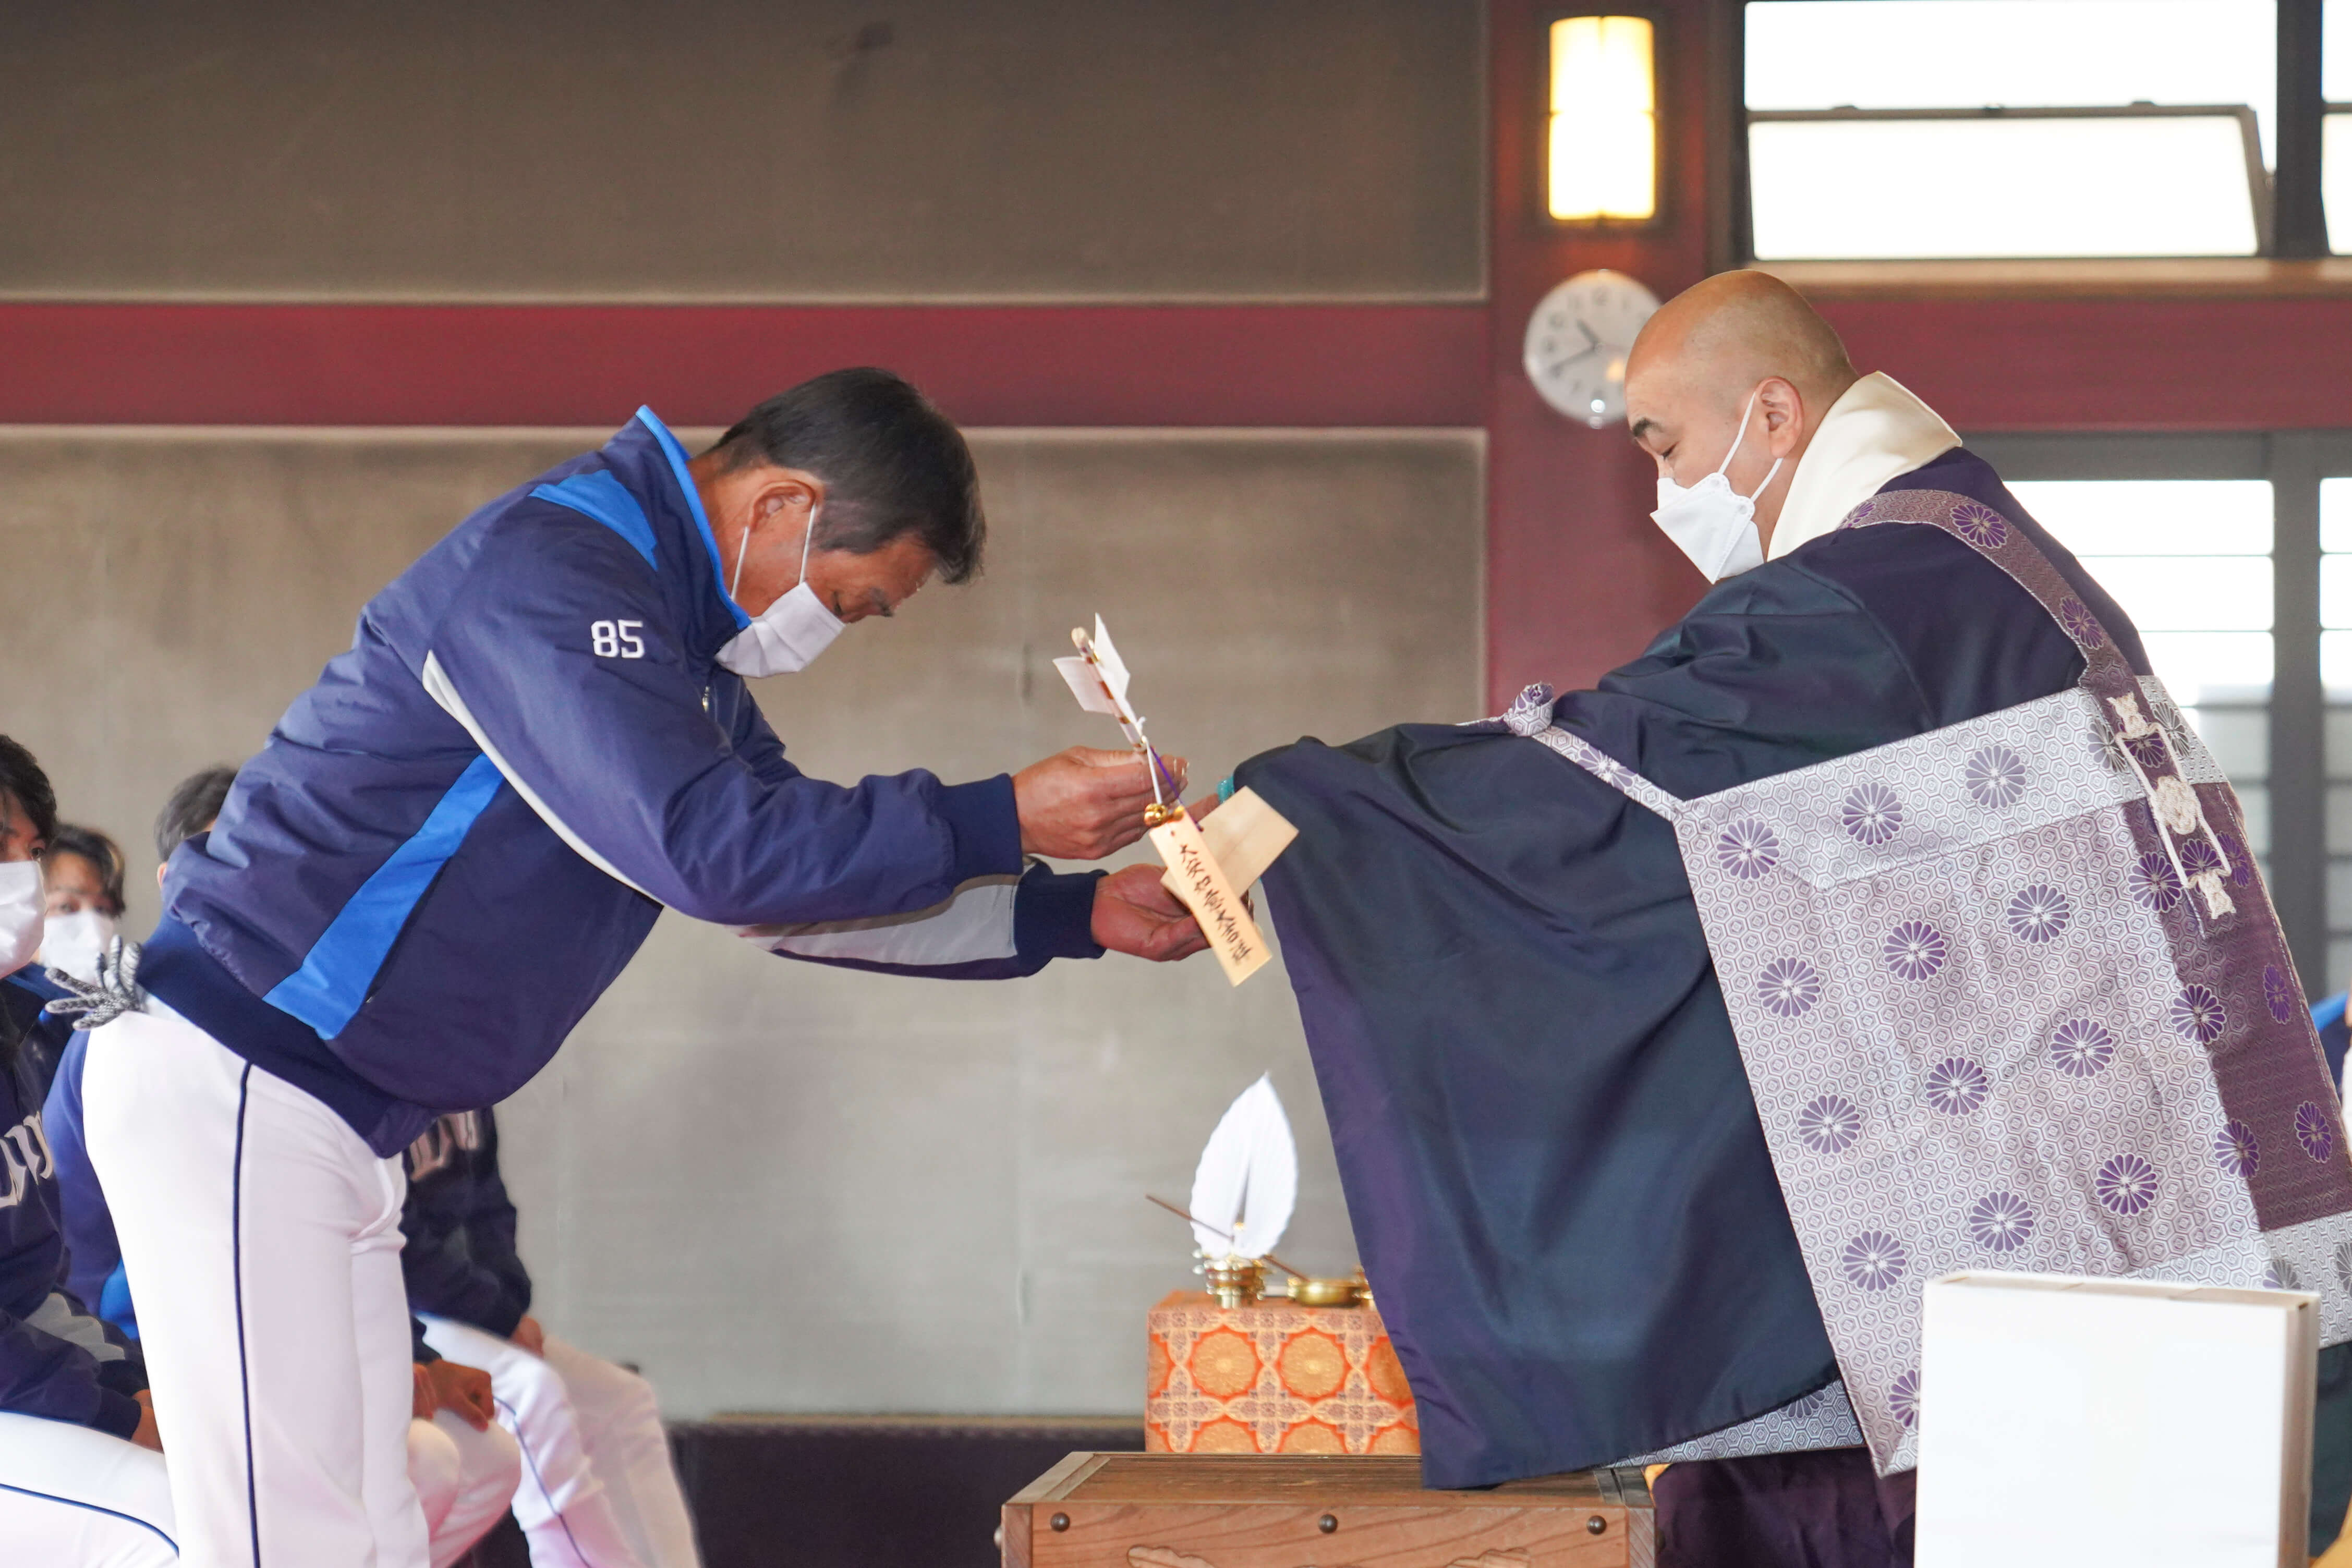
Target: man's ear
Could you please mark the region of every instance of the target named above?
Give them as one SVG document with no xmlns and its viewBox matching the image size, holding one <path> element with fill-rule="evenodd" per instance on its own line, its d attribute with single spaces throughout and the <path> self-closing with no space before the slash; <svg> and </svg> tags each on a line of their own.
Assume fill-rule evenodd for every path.
<svg viewBox="0 0 2352 1568">
<path fill-rule="evenodd" d="M 1807 414 L 1801 392 L 1789 380 L 1772 376 L 1761 382 L 1757 394 L 1757 410 L 1766 435 L 1769 451 L 1775 459 L 1787 458 L 1801 445 L 1807 434 Z"/>
</svg>

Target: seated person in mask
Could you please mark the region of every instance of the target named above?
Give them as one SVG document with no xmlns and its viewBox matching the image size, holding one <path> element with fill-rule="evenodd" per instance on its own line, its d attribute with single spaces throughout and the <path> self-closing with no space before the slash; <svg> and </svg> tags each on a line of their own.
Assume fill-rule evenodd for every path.
<svg viewBox="0 0 2352 1568">
<path fill-rule="evenodd" d="M 124 910 L 125 855 L 118 843 L 99 830 L 62 821 L 41 862 L 47 885 L 47 925 L 40 963 L 89 978 L 96 974 L 98 955 L 113 940 Z"/>
<path fill-rule="evenodd" d="M 1871 1568 L 1910 1561 L 1911 1474 L 1876 1475 L 1851 1417 L 1832 1385 L 1840 1375 L 1772 1162 L 1672 825 L 1561 755 L 1492 725 L 1402 727 L 1335 749 L 1309 740 L 1250 760 L 1235 775 L 1299 827 L 1299 837 L 1265 880 L 1319 1074 L 1359 1245 L 1421 1410 L 1424 1472 L 1432 1485 L 1477 1485 L 1659 1455 L 1681 1458 L 1658 1479 L 1660 1563 Z M 1884 374 L 1858 375 L 1832 329 L 1788 286 L 1759 272 L 1712 277 L 1663 307 L 1639 336 L 1626 377 L 1630 431 L 1660 473 L 1659 525 L 1715 586 L 1688 615 L 1589 692 L 1530 692 L 1510 728 L 1556 727 L 1675 797 L 1699 798 L 2070 690 L 2085 669 L 2073 639 L 2024 588 L 1956 536 L 1929 527 L 1840 527 L 1862 502 L 1897 491 L 1956 492 L 2036 544 L 2143 676 L 2148 666 L 2129 621 L 1931 409 Z M 2324 1545 L 2346 1511 L 2342 1490 L 2314 1503 Z"/>
<path fill-rule="evenodd" d="M 40 1103 L 20 1051 L 22 1010 L 13 1000 L 0 1011 L 0 1560 L 64 1567 L 158 1568 L 177 1562 L 167 1476 L 140 1360 L 64 1289 L 64 1244 L 57 1222 L 57 1168 L 43 1134 Z M 22 972 L 43 938 L 44 900 L 38 855 L 57 831 L 54 793 L 35 758 L 16 741 L 0 736 L 0 976 Z"/>
</svg>

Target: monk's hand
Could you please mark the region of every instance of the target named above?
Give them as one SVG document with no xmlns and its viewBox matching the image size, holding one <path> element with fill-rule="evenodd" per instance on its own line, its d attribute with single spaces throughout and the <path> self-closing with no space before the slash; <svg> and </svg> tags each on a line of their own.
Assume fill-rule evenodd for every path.
<svg viewBox="0 0 2352 1568">
<path fill-rule="evenodd" d="M 1090 926 L 1094 939 L 1106 948 L 1158 962 L 1178 961 L 1204 949 L 1208 943 L 1190 910 L 1162 885 L 1162 868 L 1153 863 L 1129 867 L 1097 881 Z"/>
<path fill-rule="evenodd" d="M 1026 768 L 1013 778 L 1023 852 L 1059 859 L 1089 860 L 1104 858 L 1135 841 L 1147 829 L 1142 813 L 1155 800 L 1148 761 L 1132 752 L 1075 747 Z M 1180 790 L 1187 774 L 1182 758 L 1162 758 Z"/>
</svg>

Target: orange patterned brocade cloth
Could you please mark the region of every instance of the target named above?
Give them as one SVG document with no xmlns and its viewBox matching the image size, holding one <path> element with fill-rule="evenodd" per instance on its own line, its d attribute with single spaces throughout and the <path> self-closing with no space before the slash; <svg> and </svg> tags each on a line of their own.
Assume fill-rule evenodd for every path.
<svg viewBox="0 0 2352 1568">
<path fill-rule="evenodd" d="M 1420 1448 L 1417 1418 L 1407 1382 L 1377 1312 L 1370 1307 L 1309 1308 L 1276 1299 L 1228 1310 L 1206 1293 L 1178 1291 L 1169 1296 L 1150 1312 L 1145 1446 L 1149 1451 L 1368 1454 L 1417 1454 Z"/>
</svg>

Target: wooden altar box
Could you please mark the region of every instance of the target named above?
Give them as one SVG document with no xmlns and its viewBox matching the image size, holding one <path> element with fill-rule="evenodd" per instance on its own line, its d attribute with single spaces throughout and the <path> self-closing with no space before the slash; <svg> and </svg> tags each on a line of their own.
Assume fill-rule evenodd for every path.
<svg viewBox="0 0 2352 1568">
<path fill-rule="evenodd" d="M 1311 1308 L 1276 1298 L 1237 1308 L 1222 1307 L 1207 1293 L 1178 1291 L 1166 1298 L 1150 1312 L 1145 1422 L 1147 1450 L 1183 1453 L 1287 1453 L 1412 1455 L 1419 1453 L 1417 1417 L 1408 1385 L 1378 1314 L 1372 1306 Z"/>
<path fill-rule="evenodd" d="M 1519 1481 L 1480 1491 L 1424 1491 L 1412 1458 L 1074 1453 L 1004 1506 L 1003 1530 L 1004 1568 L 1297 1568 L 1312 1563 L 1380 1564 L 1380 1568 L 1654 1568 L 1654 1531 L 1651 1500 L 1640 1470 L 1604 1470 Z"/>
</svg>

